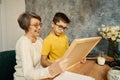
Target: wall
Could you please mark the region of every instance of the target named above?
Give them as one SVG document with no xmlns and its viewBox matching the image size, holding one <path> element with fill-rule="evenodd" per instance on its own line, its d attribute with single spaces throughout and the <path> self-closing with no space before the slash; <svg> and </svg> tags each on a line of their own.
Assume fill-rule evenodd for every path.
<svg viewBox="0 0 120 80">
<path fill-rule="evenodd" d="M 25 11 L 25 2 L 26 1 L 22 0 L 17 1 L 19 0 L 1 0 L 0 7 L 0 51 L 9 50 L 15 49 L 15 45 L 16 41 L 23 33 L 23 31 L 19 28 L 17 23 L 17 19 L 20 14 Z"/>
<path fill-rule="evenodd" d="M 100 24 L 115 25 L 119 25 L 120 27 L 120 8 L 119 10 L 120 4 L 120 0 L 25 0 L 26 2 L 26 10 L 29 11 L 33 11 L 37 13 L 42 17 L 43 27 L 41 34 L 41 35 L 43 38 L 49 33 L 50 29 L 50 25 L 53 17 L 56 12 L 63 12 L 68 15 L 68 16 L 71 20 L 71 24 L 69 25 L 69 29 L 66 31 L 68 38 L 69 36 L 70 42 L 75 38 L 80 38 L 89 37 L 98 36 L 98 32 L 97 29 L 102 25 Z M 106 40 L 102 39 L 101 41 L 94 49 L 91 53 L 91 54 L 94 53 L 94 55 L 98 53 L 98 51 L 103 51 L 107 52 L 108 42 Z"/>
<path fill-rule="evenodd" d="M 1 0 L 0 1 L 0 16 L 1 14 Z M 2 37 L 2 34 L 0 34 L 0 37 Z M 2 41 L 0 41 L 0 44 L 2 44 Z M 1 25 L 1 20 L 0 21 L 0 27 Z M 0 46 L 0 50 L 2 47 L 3 46 Z M 1 31 L 1 26 L 0 28 L 0 33 Z M 0 18 L 1 19 L 1 15 Z"/>
</svg>

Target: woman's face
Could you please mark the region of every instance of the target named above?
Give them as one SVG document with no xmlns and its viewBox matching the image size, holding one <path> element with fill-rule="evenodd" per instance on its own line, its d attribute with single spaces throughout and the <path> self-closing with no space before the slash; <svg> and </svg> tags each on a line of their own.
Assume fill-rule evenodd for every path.
<svg viewBox="0 0 120 80">
<path fill-rule="evenodd" d="M 27 33 L 31 35 L 33 37 L 38 37 L 40 35 L 41 23 L 38 19 L 35 18 L 31 18 L 30 23 L 30 25 Z"/>
</svg>

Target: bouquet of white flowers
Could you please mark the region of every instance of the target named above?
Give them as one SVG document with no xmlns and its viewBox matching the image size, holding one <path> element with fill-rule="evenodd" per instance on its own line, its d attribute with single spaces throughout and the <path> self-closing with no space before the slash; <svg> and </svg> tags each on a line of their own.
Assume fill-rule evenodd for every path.
<svg viewBox="0 0 120 80">
<path fill-rule="evenodd" d="M 101 33 L 99 34 L 103 36 L 102 37 L 108 40 L 111 40 L 116 42 L 120 42 L 120 26 L 107 26 L 102 24 L 101 28 L 98 28 L 98 31 Z"/>
</svg>

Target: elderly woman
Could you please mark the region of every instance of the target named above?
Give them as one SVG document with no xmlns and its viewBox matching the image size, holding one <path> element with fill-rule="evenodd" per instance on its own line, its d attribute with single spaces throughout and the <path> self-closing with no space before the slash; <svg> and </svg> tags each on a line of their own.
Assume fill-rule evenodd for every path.
<svg viewBox="0 0 120 80">
<path fill-rule="evenodd" d="M 41 56 L 42 40 L 39 36 L 41 28 L 41 20 L 40 15 L 39 17 L 36 13 L 30 12 L 24 12 L 26 13 L 22 13 L 18 18 L 18 22 L 21 29 L 22 28 L 25 32 L 26 33 L 22 36 L 20 38 L 17 42 L 16 45 L 16 63 L 17 63 L 15 67 L 14 80 L 39 80 L 45 78 L 53 77 L 59 74 L 65 70 L 67 65 L 67 63 L 66 65 L 67 60 L 61 61 L 57 61 L 53 63 L 53 64 L 48 67 L 44 68 L 42 67 L 40 62 Z"/>
</svg>

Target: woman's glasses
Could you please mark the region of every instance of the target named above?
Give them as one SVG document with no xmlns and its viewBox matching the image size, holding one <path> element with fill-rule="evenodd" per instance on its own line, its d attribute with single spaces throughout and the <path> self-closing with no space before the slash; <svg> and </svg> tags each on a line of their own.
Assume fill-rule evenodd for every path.
<svg viewBox="0 0 120 80">
<path fill-rule="evenodd" d="M 30 26 L 33 26 L 38 27 L 38 26 L 42 27 L 42 23 L 38 23 L 34 24 L 30 24 Z"/>
</svg>

